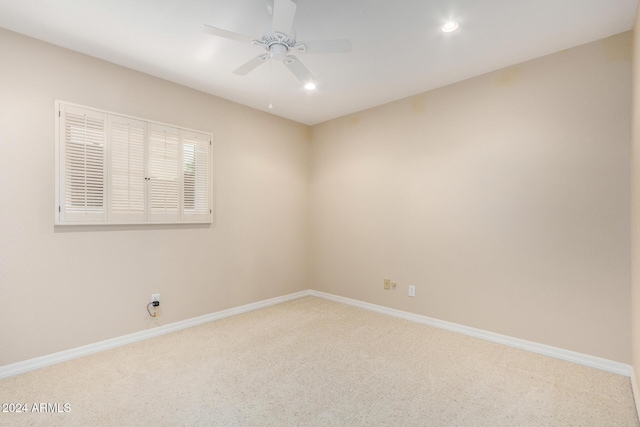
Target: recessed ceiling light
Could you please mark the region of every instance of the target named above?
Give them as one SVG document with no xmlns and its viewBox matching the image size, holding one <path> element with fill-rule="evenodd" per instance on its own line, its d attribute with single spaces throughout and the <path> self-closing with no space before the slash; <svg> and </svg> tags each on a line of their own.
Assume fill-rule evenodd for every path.
<svg viewBox="0 0 640 427">
<path fill-rule="evenodd" d="M 311 82 L 304 85 L 305 89 L 309 90 L 313 90 L 317 88 L 316 87 L 315 83 Z"/>
<path fill-rule="evenodd" d="M 442 26 L 441 29 L 444 32 L 452 32 L 458 29 L 459 25 L 457 22 L 453 21 L 449 21 Z"/>
</svg>

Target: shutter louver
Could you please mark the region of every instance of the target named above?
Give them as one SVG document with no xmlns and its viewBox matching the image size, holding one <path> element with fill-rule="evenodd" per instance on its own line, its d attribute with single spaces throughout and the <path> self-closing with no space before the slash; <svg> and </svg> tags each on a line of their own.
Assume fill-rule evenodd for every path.
<svg viewBox="0 0 640 427">
<path fill-rule="evenodd" d="M 185 131 L 183 134 L 183 215 L 191 220 L 210 220 L 210 145 L 208 135 Z"/>
<path fill-rule="evenodd" d="M 62 215 L 65 221 L 78 222 L 106 221 L 105 196 L 105 138 L 106 134 L 104 114 L 93 111 L 72 107 L 68 107 L 60 112 L 64 114 L 63 121 L 63 141 L 62 154 L 64 165 L 63 182 L 64 196 L 61 197 L 63 210 Z"/>
<path fill-rule="evenodd" d="M 110 218 L 116 222 L 144 221 L 145 207 L 144 147 L 145 145 L 146 127 L 144 122 L 123 117 L 110 116 L 110 133 L 109 137 L 110 167 L 109 173 L 110 181 Z"/>
<path fill-rule="evenodd" d="M 176 221 L 180 220 L 179 191 L 180 141 L 178 129 L 154 124 L 149 124 L 148 153 L 149 187 L 149 219 L 155 221 Z"/>
</svg>

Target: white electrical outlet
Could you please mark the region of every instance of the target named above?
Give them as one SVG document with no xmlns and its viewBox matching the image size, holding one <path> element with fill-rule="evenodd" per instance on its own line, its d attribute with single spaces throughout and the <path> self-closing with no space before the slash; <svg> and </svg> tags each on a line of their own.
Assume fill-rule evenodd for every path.
<svg viewBox="0 0 640 427">
<path fill-rule="evenodd" d="M 157 302 L 155 301 L 159 302 L 160 300 L 160 294 L 152 294 L 151 298 L 151 302 Z"/>
<path fill-rule="evenodd" d="M 408 294 L 410 297 L 414 297 L 416 296 L 416 292 L 415 287 L 416 286 L 410 285 L 408 289 Z"/>
</svg>

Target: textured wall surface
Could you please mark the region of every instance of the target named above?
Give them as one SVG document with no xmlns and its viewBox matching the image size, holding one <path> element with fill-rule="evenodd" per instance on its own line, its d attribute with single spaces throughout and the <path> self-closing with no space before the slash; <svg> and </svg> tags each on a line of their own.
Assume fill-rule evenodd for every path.
<svg viewBox="0 0 640 427">
<path fill-rule="evenodd" d="M 308 152 L 310 128 L 177 85 L 0 29 L 0 50 L 4 58 L 0 71 L 0 305 L 0 365 L 18 361 L 261 300 L 307 289 L 308 205 Z M 54 98 L 65 101 L 213 133 L 214 143 L 214 221 L 213 225 L 54 227 Z M 161 293 L 161 317 L 151 320 L 145 309 L 152 293 Z"/>
<path fill-rule="evenodd" d="M 640 7 L 636 14 L 636 22 L 633 34 L 633 64 L 632 87 L 633 91 L 632 126 L 632 155 L 631 159 L 632 177 L 632 239 L 631 243 L 632 251 L 632 333 L 633 365 L 636 384 L 640 384 L 640 25 Z M 640 400 L 640 396 L 636 396 L 636 405 Z"/>
<path fill-rule="evenodd" d="M 309 128 L 171 83 L 0 29 L 0 166 L 0 343 L 0 366 L 244 304 L 310 288 L 630 364 L 631 360 L 631 231 L 630 226 L 631 32 L 615 36 Z M 54 227 L 54 98 L 213 133 L 215 222 L 211 225 Z M 150 319 L 144 308 L 152 293 L 161 293 L 161 318 Z M 383 291 L 384 277 L 399 283 L 394 291 Z M 416 285 L 416 298 L 407 297 L 407 286 Z"/>
<path fill-rule="evenodd" d="M 630 178 L 631 36 L 629 32 L 554 54 L 313 127 L 311 151 L 311 288 L 629 364 L 630 360 Z M 383 289 L 383 278 L 395 279 L 399 288 L 388 292 Z M 408 285 L 416 286 L 416 298 L 407 297 Z"/>
</svg>

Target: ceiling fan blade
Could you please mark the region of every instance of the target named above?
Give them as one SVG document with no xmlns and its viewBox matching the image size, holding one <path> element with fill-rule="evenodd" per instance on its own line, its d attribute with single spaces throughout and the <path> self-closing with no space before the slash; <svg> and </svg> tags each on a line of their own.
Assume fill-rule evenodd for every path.
<svg viewBox="0 0 640 427">
<path fill-rule="evenodd" d="M 343 40 L 319 40 L 298 42 L 294 47 L 298 52 L 315 54 L 334 53 L 347 53 L 351 51 L 352 47 L 351 41 L 345 39 Z"/>
<path fill-rule="evenodd" d="M 255 40 L 252 37 L 236 33 L 205 24 L 203 26 L 203 31 L 221 37 L 239 41 L 251 43 Z"/>
<path fill-rule="evenodd" d="M 243 65 L 239 67 L 233 71 L 234 74 L 243 76 L 249 73 L 269 59 L 269 54 L 264 54 L 259 56 L 252 59 Z"/>
<path fill-rule="evenodd" d="M 315 78 L 307 68 L 293 55 L 289 55 L 283 62 L 289 69 L 298 79 L 302 84 L 305 84 L 315 82 Z"/>
<path fill-rule="evenodd" d="M 288 36 L 291 34 L 296 11 L 296 4 L 290 0 L 274 0 L 273 11 L 273 18 L 272 31 L 284 34 Z"/>
</svg>

